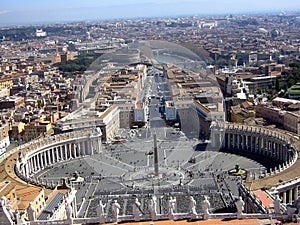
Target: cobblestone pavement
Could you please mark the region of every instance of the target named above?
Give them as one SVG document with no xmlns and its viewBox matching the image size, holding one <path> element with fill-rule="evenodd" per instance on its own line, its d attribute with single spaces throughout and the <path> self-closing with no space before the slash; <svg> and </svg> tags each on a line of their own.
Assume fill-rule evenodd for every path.
<svg viewBox="0 0 300 225">
<path fill-rule="evenodd" d="M 182 132 L 176 131 L 172 128 L 155 129 L 158 138 L 159 177 L 154 176 L 153 161 L 153 130 L 147 129 L 131 131 L 122 129 L 118 135 L 125 141 L 121 143 L 103 145 L 102 153 L 84 157 L 57 164 L 38 173 L 34 176 L 42 181 L 58 183 L 64 176 L 71 180 L 75 173 L 85 180 L 81 182 L 74 182 L 73 186 L 77 189 L 77 206 L 79 210 L 79 216 L 95 216 L 98 203 L 100 199 L 107 203 L 106 209 L 107 213 L 111 214 L 111 201 L 116 198 L 123 208 L 122 214 L 130 213 L 135 196 L 139 198 L 143 209 L 147 214 L 147 200 L 154 194 L 159 198 L 159 209 L 161 213 L 166 213 L 169 196 L 175 196 L 180 203 L 177 207 L 177 212 L 187 212 L 189 201 L 188 195 L 193 195 L 197 202 L 201 202 L 204 194 L 209 196 L 213 210 L 221 210 L 232 205 L 233 197 L 238 195 L 238 184 L 242 181 L 240 177 L 231 177 L 227 175 L 227 171 L 234 168 L 237 163 L 244 169 L 259 173 L 262 167 L 259 163 L 244 157 L 232 154 L 215 151 L 210 151 L 208 146 L 204 151 L 195 151 L 200 141 L 193 139 L 187 139 Z M 197 211 L 201 212 L 201 207 L 197 205 Z"/>
</svg>

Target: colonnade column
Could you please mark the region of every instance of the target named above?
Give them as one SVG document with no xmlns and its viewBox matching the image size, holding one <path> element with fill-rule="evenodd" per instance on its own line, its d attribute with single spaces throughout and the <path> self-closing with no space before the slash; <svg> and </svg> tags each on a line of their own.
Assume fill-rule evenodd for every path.
<svg viewBox="0 0 300 225">
<path fill-rule="evenodd" d="M 243 150 L 247 150 L 244 148 L 246 148 L 246 144 L 245 146 L 246 142 L 246 138 L 247 136 L 243 134 L 241 137 L 242 139 L 241 138 L 242 148 Z"/>
<path fill-rule="evenodd" d="M 288 191 L 288 203 L 292 203 L 293 199 L 293 190 L 291 189 L 289 190 Z"/>
<path fill-rule="evenodd" d="M 74 158 L 77 158 L 76 149 L 77 151 L 77 146 L 74 142 L 73 147 L 73 152 Z"/>
<path fill-rule="evenodd" d="M 44 163 L 42 157 L 42 153 L 37 154 L 39 155 L 39 159 L 41 164 L 41 168 L 44 168 Z"/>
<path fill-rule="evenodd" d="M 59 154 L 60 146 L 56 147 L 56 163 L 59 159 Z"/>
<path fill-rule="evenodd" d="M 60 155 L 62 161 L 63 159 L 63 146 L 61 145 L 59 147 L 60 151 Z"/>
<path fill-rule="evenodd" d="M 44 160 L 44 167 L 47 167 L 48 166 L 47 153 L 46 151 L 43 152 Z"/>
<path fill-rule="evenodd" d="M 272 156 L 273 157 L 277 159 L 276 150 L 275 145 L 275 141 L 274 143 L 271 139 L 270 143 L 270 147 Z"/>
<path fill-rule="evenodd" d="M 241 135 L 237 134 L 236 133 L 237 139 L 237 148 L 240 149 L 241 139 Z"/>
<path fill-rule="evenodd" d="M 279 152 L 278 143 L 276 142 L 274 142 L 274 146 L 276 157 L 277 160 L 280 161 Z"/>
<path fill-rule="evenodd" d="M 283 162 L 283 147 L 281 143 L 280 142 L 278 147 L 279 149 L 280 161 Z"/>
<path fill-rule="evenodd" d="M 230 133 L 227 133 L 227 148 L 230 149 Z"/>
<path fill-rule="evenodd" d="M 282 192 L 282 202 L 285 203 L 286 203 L 286 192 L 284 192 L 286 191 Z"/>
<path fill-rule="evenodd" d="M 33 163 L 33 167 L 34 169 L 33 170 L 34 172 L 37 171 L 37 165 L 35 155 L 33 155 L 32 158 Z"/>
<path fill-rule="evenodd" d="M 90 148 L 90 155 L 93 155 L 95 150 L 94 148 L 95 146 L 95 139 L 91 139 L 93 140 L 90 140 L 89 144 Z"/>
<path fill-rule="evenodd" d="M 28 169 L 28 174 L 30 175 L 32 171 L 31 164 L 31 159 L 27 159 Z"/>
<path fill-rule="evenodd" d="M 93 149 L 93 145 L 92 147 L 93 142 L 90 138 L 87 142 L 88 148 L 88 154 L 91 155 L 92 155 Z"/>
<path fill-rule="evenodd" d="M 40 170 L 41 166 L 41 163 L 39 158 L 39 154 L 36 154 L 37 170 Z"/>
<path fill-rule="evenodd" d="M 81 151 L 81 156 L 87 155 L 86 154 L 87 148 L 85 139 L 84 141 L 82 141 L 81 146 L 81 150 L 80 153 Z"/>
<path fill-rule="evenodd" d="M 30 161 L 31 173 L 34 173 L 34 166 L 33 161 L 33 157 L 32 157 L 28 160 Z"/>
<path fill-rule="evenodd" d="M 55 157 L 55 152 L 57 148 L 58 147 L 54 147 L 51 152 L 52 158 L 52 162 L 50 163 L 54 164 L 56 162 Z"/>
<path fill-rule="evenodd" d="M 233 133 L 232 136 L 233 134 L 233 139 L 232 143 L 233 149 L 237 146 L 235 145 L 236 141 L 236 134 Z"/>
<path fill-rule="evenodd" d="M 298 186 L 297 186 L 293 188 L 293 200 L 296 200 L 298 197 Z"/>
<path fill-rule="evenodd" d="M 250 144 L 248 146 L 250 147 L 250 151 L 253 152 L 255 152 L 255 143 L 253 144 L 254 141 L 252 140 L 255 140 L 253 136 L 251 135 L 249 136 L 250 142 Z"/>
<path fill-rule="evenodd" d="M 270 156 L 271 152 L 270 147 L 270 141 L 267 137 L 265 143 L 265 150 L 266 152 L 264 153 L 268 156 Z"/>
<path fill-rule="evenodd" d="M 264 149 L 264 145 L 265 139 L 263 138 L 258 137 L 259 139 L 260 144 L 259 145 L 259 153 L 265 155 Z"/>
<path fill-rule="evenodd" d="M 89 153 L 89 149 L 88 145 L 89 145 L 87 140 L 85 140 L 83 145 L 84 147 L 83 146 L 82 151 L 83 155 L 88 155 Z"/>
<path fill-rule="evenodd" d="M 27 161 L 25 165 L 26 173 L 25 172 L 27 178 L 28 177 L 29 177 L 30 172 L 29 171 L 29 165 Z"/>
<path fill-rule="evenodd" d="M 286 162 L 288 158 L 287 155 L 287 149 L 286 145 L 284 145 L 282 151 L 283 149 L 283 160 Z"/>
<path fill-rule="evenodd" d="M 79 156 L 83 156 L 83 154 L 84 142 L 80 141 L 82 142 L 79 142 L 79 153 L 78 151 L 79 155 Z"/>
<path fill-rule="evenodd" d="M 77 153 L 77 154 L 80 158 L 81 154 L 80 155 L 81 147 L 81 142 L 78 142 L 77 145 L 77 149 L 76 147 Z"/>
<path fill-rule="evenodd" d="M 52 163 L 51 156 L 50 152 L 53 152 L 55 150 L 53 149 L 49 149 L 47 150 L 48 160 L 48 164 L 51 165 Z"/>
<path fill-rule="evenodd" d="M 67 157 L 67 159 L 71 159 L 72 157 L 72 143 L 69 143 L 68 146 L 69 157 Z M 74 157 L 75 159 L 75 154 Z"/>
<path fill-rule="evenodd" d="M 68 157 L 67 153 L 68 149 L 67 150 L 68 143 L 66 146 L 66 144 L 62 147 L 64 147 L 64 160 L 67 160 L 68 159 L 67 155 Z"/>
<path fill-rule="evenodd" d="M 259 153 L 259 147 L 260 149 L 259 144 L 259 137 L 255 136 L 255 153 Z"/>
</svg>

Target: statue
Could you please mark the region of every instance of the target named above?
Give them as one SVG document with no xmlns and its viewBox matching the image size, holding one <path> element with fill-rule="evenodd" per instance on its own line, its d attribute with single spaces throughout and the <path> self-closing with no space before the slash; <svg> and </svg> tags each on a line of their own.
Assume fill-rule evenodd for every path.
<svg viewBox="0 0 300 225">
<path fill-rule="evenodd" d="M 207 196 L 204 196 L 204 200 L 202 202 L 202 208 L 204 213 L 203 218 L 205 220 L 209 219 L 209 214 L 210 216 L 209 210 L 211 206 Z"/>
<path fill-rule="evenodd" d="M 148 207 L 150 214 L 151 218 L 153 221 L 157 219 L 157 201 L 156 203 L 157 199 L 156 196 L 153 195 L 151 199 L 149 199 L 148 203 Z"/>
<path fill-rule="evenodd" d="M 242 219 L 242 216 L 244 208 L 245 203 L 244 202 L 242 199 L 241 195 L 236 201 L 235 203 L 237 210 L 237 217 L 238 219 Z"/>
<path fill-rule="evenodd" d="M 112 213 L 114 221 L 117 223 L 118 221 L 119 214 L 121 206 L 120 205 L 117 201 L 118 200 L 114 200 L 113 204 L 112 205 Z"/>
<path fill-rule="evenodd" d="M 133 206 L 133 212 L 134 220 L 136 221 L 140 221 L 140 216 L 141 208 L 140 210 L 141 204 L 138 200 L 138 198 L 136 198 L 134 203 Z"/>
<path fill-rule="evenodd" d="M 281 201 L 278 195 L 276 195 L 273 201 L 274 209 L 274 213 L 276 214 L 280 214 L 280 205 Z"/>
<path fill-rule="evenodd" d="M 6 197 L 4 196 L 2 196 L 0 202 L 1 200 L 1 203 L 2 207 L 6 207 Z"/>
<path fill-rule="evenodd" d="M 6 202 L 6 208 L 8 212 L 12 219 L 14 217 L 13 210 L 10 199 L 7 199 Z"/>
<path fill-rule="evenodd" d="M 28 217 L 29 221 L 35 221 L 36 217 L 35 219 L 35 210 L 31 202 L 30 202 L 28 207 L 27 210 Z"/>
<path fill-rule="evenodd" d="M 197 218 L 196 205 L 196 200 L 192 197 L 194 196 L 190 196 L 189 211 L 189 212 L 191 216 L 190 220 L 191 219 L 195 219 Z"/>
<path fill-rule="evenodd" d="M 99 204 L 96 210 L 97 212 L 97 214 L 99 218 L 99 223 L 103 224 L 104 222 L 105 224 L 105 219 L 104 210 L 106 206 L 106 204 L 103 204 L 101 199 L 99 202 Z"/>
<path fill-rule="evenodd" d="M 293 205 L 294 205 L 296 209 L 296 212 L 299 216 L 300 214 L 300 196 L 298 196 L 298 198 L 294 201 Z"/>
<path fill-rule="evenodd" d="M 176 198 L 174 197 L 173 199 L 172 195 L 169 200 L 169 204 L 168 208 L 169 206 L 168 212 L 168 216 L 170 220 L 174 220 L 175 218 L 174 216 L 175 212 L 176 202 Z"/>
<path fill-rule="evenodd" d="M 6 198 L 3 196 L 0 201 L 0 215 L 1 221 L 0 223 L 11 225 L 13 225 L 14 224 L 13 219 L 10 215 L 6 208 Z"/>
<path fill-rule="evenodd" d="M 24 217 L 24 213 L 19 213 L 19 212 L 17 209 L 15 212 L 16 221 L 17 223 L 15 224 L 19 225 L 23 225 L 27 224 L 27 223 L 24 218 L 23 215 Z"/>
<path fill-rule="evenodd" d="M 294 213 L 295 215 L 296 213 L 296 208 L 295 208 L 291 205 L 287 205 L 286 207 L 287 211 L 286 209 L 286 213 L 288 216 L 288 220 L 293 220 Z"/>
<path fill-rule="evenodd" d="M 72 220 L 72 216 L 73 210 L 71 206 L 67 201 L 65 204 L 65 207 L 67 220 Z"/>
</svg>

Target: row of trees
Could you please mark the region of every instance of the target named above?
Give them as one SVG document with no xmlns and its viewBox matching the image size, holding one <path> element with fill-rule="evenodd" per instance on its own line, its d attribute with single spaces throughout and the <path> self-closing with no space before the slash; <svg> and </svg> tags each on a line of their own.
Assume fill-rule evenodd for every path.
<svg viewBox="0 0 300 225">
<path fill-rule="evenodd" d="M 289 66 L 293 68 L 292 73 L 288 74 L 284 74 L 286 75 L 286 79 L 288 88 L 289 88 L 299 82 L 300 82 L 300 63 L 298 62 L 293 62 L 295 63 L 290 63 L 290 65 Z"/>
<path fill-rule="evenodd" d="M 287 90 L 293 86 L 294 85 L 300 82 L 300 63 L 298 62 L 293 62 L 295 63 L 290 63 L 289 65 L 292 69 L 291 73 L 287 72 L 283 72 L 281 78 L 277 78 L 275 82 L 274 83 L 270 83 L 269 87 L 266 89 L 258 89 L 256 93 L 259 94 L 267 94 L 268 98 L 271 99 L 277 96 L 284 97 L 288 98 L 288 94 Z"/>
</svg>

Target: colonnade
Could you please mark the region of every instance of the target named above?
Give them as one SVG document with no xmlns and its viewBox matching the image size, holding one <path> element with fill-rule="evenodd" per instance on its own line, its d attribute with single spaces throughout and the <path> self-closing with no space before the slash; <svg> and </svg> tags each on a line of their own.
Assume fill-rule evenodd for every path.
<svg viewBox="0 0 300 225">
<path fill-rule="evenodd" d="M 225 133 L 225 139 L 222 143 L 222 148 L 229 149 L 237 149 L 243 151 L 247 151 L 266 156 L 270 158 L 274 159 L 279 162 L 282 163 L 289 161 L 291 156 L 289 149 L 290 148 L 289 144 L 282 140 L 266 135 L 261 135 L 257 133 L 241 133 L 237 131 L 232 131 L 230 130 Z"/>
<path fill-rule="evenodd" d="M 279 190 L 278 191 L 279 196 L 283 203 L 290 204 L 291 204 L 295 201 L 294 200 L 298 199 L 299 189 L 299 185 L 292 185 L 294 186 L 285 189 Z"/>
<path fill-rule="evenodd" d="M 278 163 L 275 169 L 270 171 L 270 173 L 265 175 L 272 175 L 280 172 L 292 166 L 298 160 L 298 151 L 293 144 L 293 139 L 291 135 L 286 134 L 282 131 L 272 130 L 266 128 L 233 123 L 212 123 L 211 130 L 211 138 L 212 146 L 216 149 L 225 149 L 237 152 L 238 151 L 242 151 L 264 156 Z M 298 198 L 300 182 L 300 180 L 295 180 L 280 184 L 272 194 L 279 194 L 279 195 L 283 203 L 291 203 Z"/>
<path fill-rule="evenodd" d="M 259 127 L 236 124 L 226 123 L 216 123 L 211 126 L 211 137 L 212 147 L 219 149 L 227 149 L 237 151 L 246 151 L 265 156 L 271 159 L 276 161 L 280 164 L 285 164 L 287 165 L 293 163 L 298 158 L 298 153 L 295 147 L 291 144 L 290 139 L 279 132 L 271 131 L 265 128 Z"/>
<path fill-rule="evenodd" d="M 47 140 L 41 139 L 38 143 L 36 142 L 33 144 L 28 146 L 29 151 L 24 151 L 20 150 L 19 157 L 16 164 L 16 170 L 26 178 L 30 178 L 34 174 L 56 163 L 77 158 L 82 157 L 86 155 L 92 155 L 101 152 L 101 137 L 99 134 L 93 135 L 90 130 L 85 132 L 81 131 L 79 136 L 77 131 L 72 134 L 66 135 L 58 135 L 54 138 L 49 141 L 49 137 Z M 31 147 L 37 147 L 32 149 Z"/>
</svg>

